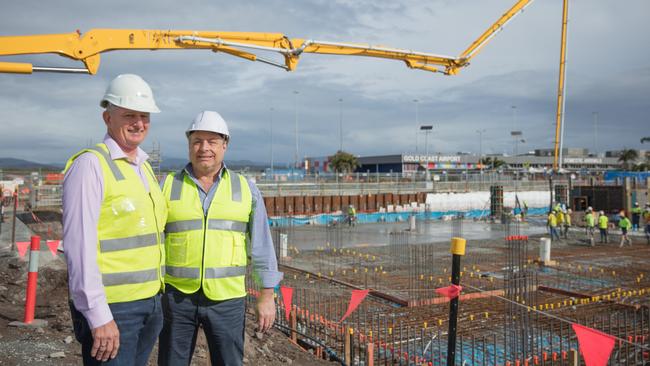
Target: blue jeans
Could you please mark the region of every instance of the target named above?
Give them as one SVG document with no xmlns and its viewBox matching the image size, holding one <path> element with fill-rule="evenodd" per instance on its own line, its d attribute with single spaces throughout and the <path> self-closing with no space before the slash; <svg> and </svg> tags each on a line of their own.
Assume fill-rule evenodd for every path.
<svg viewBox="0 0 650 366">
<path fill-rule="evenodd" d="M 225 366 L 241 366 L 243 362 L 244 332 L 245 318 L 245 297 L 221 301 L 214 301 L 207 298 L 201 290 L 191 294 L 184 294 L 168 284 L 162 301 L 164 317 L 164 325 L 160 336 L 158 361 L 158 365 L 189 365 L 195 348 L 199 324 L 203 327 L 207 340 L 212 365 Z"/>
<path fill-rule="evenodd" d="M 549 234 L 551 237 L 551 239 L 552 241 L 558 239 L 556 240 L 560 240 L 560 237 L 558 233 L 557 227 L 553 227 L 549 226 Z"/>
<path fill-rule="evenodd" d="M 163 318 L 161 304 L 161 294 L 150 298 L 128 302 L 108 304 L 120 333 L 120 346 L 116 358 L 105 362 L 98 361 L 90 355 L 93 343 L 92 333 L 86 319 L 74 306 L 70 301 L 70 306 L 76 339 L 82 344 L 83 365 L 132 366 L 145 366 L 155 343 L 162 328 Z"/>
</svg>

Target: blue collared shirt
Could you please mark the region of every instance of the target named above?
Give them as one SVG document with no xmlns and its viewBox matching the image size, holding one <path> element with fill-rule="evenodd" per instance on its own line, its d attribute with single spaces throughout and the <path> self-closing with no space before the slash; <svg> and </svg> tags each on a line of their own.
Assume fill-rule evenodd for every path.
<svg viewBox="0 0 650 366">
<path fill-rule="evenodd" d="M 259 190 L 254 183 L 246 179 L 252 195 L 252 208 L 248 228 L 247 244 L 252 261 L 253 273 L 253 278 L 264 288 L 274 288 L 279 284 L 283 277 L 283 273 L 278 271 L 277 260 L 274 248 L 263 198 Z M 202 187 L 200 183 L 194 174 L 191 163 L 188 163 L 184 169 L 187 175 L 193 180 L 197 187 L 204 214 L 206 215 L 214 197 L 222 177 L 227 168 L 224 163 L 217 175 L 217 179 L 207 192 Z"/>
</svg>

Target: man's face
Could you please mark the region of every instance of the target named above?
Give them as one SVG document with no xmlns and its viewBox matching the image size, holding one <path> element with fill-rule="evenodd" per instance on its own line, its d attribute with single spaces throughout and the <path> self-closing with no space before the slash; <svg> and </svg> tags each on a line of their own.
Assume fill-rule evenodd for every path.
<svg viewBox="0 0 650 366">
<path fill-rule="evenodd" d="M 123 150 L 127 151 L 131 151 L 135 149 L 143 142 L 147 135 L 150 123 L 150 116 L 148 112 L 141 112 L 114 106 L 110 106 L 103 114 L 103 118 L 107 127 L 109 135 L 114 139 Z"/>
<path fill-rule="evenodd" d="M 227 143 L 224 138 L 224 137 L 216 133 L 205 131 L 194 131 L 189 137 L 189 150 L 190 160 L 194 170 L 203 172 L 216 173 L 221 167 L 227 147 Z"/>
</svg>

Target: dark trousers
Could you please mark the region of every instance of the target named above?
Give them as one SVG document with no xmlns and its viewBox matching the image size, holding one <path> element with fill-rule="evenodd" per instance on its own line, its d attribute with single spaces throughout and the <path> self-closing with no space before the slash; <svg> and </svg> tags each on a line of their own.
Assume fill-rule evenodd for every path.
<svg viewBox="0 0 650 366">
<path fill-rule="evenodd" d="M 98 361 L 90 355 L 93 343 L 92 333 L 86 318 L 70 303 L 71 313 L 76 339 L 81 343 L 83 360 L 84 365 L 131 366 L 145 366 L 148 361 L 150 354 L 162 328 L 163 318 L 161 304 L 161 294 L 150 298 L 128 302 L 108 304 L 120 333 L 120 345 L 116 358 L 105 362 Z"/>
<path fill-rule="evenodd" d="M 600 232 L 600 239 L 601 243 L 607 243 L 608 241 L 608 233 L 607 229 L 599 228 Z"/>
<path fill-rule="evenodd" d="M 168 284 L 163 299 L 164 326 L 160 336 L 158 363 L 164 366 L 189 365 L 195 348 L 199 326 L 203 327 L 207 340 L 212 365 L 225 366 L 239 366 L 243 364 L 244 331 L 245 319 L 245 297 L 221 301 L 214 301 L 207 298 L 201 290 L 192 294 L 184 294 Z"/>
</svg>

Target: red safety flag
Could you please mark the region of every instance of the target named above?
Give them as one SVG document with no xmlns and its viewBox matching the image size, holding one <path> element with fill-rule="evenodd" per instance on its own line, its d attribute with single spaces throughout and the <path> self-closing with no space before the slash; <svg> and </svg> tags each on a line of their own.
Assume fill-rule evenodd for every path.
<svg viewBox="0 0 650 366">
<path fill-rule="evenodd" d="M 16 246 L 17 246 L 20 257 L 23 258 L 25 255 L 27 251 L 27 249 L 30 245 L 32 243 L 28 242 L 16 242 Z"/>
<path fill-rule="evenodd" d="M 57 250 L 60 243 L 60 240 L 47 240 L 46 243 L 50 251 L 55 258 L 57 254 Z"/>
<path fill-rule="evenodd" d="M 613 336 L 606 334 L 594 329 L 574 323 L 573 322 L 572 327 L 576 334 L 578 339 L 580 352 L 584 359 L 586 366 L 606 366 L 615 343 L 615 339 Z"/>
<path fill-rule="evenodd" d="M 292 306 L 292 302 L 293 288 L 283 286 L 282 285 L 280 289 L 285 309 L 285 316 L 287 320 L 288 321 L 289 321 L 290 313 Z"/>
<path fill-rule="evenodd" d="M 365 290 L 352 290 L 352 292 L 350 302 L 348 308 L 346 312 L 340 321 L 341 322 L 349 316 L 357 308 L 367 295 L 369 292 L 368 288 Z"/>
<path fill-rule="evenodd" d="M 450 299 L 450 300 L 455 298 L 459 296 L 459 295 L 462 290 L 462 286 L 456 285 L 449 285 L 451 286 L 435 289 L 435 292 Z"/>
</svg>

